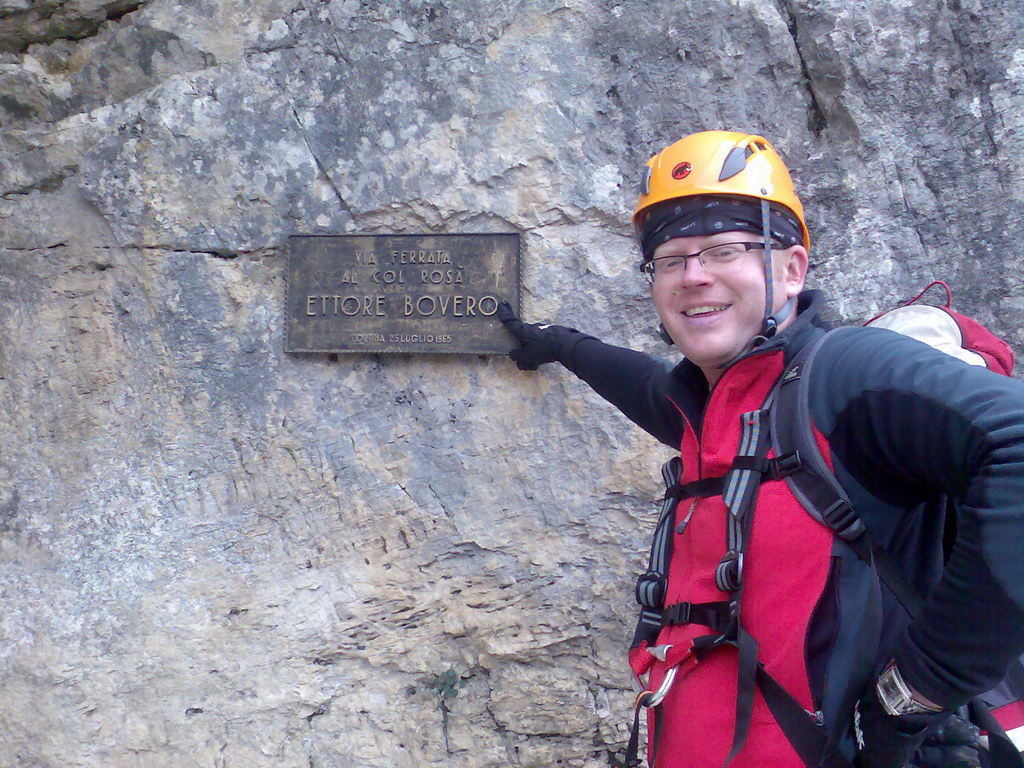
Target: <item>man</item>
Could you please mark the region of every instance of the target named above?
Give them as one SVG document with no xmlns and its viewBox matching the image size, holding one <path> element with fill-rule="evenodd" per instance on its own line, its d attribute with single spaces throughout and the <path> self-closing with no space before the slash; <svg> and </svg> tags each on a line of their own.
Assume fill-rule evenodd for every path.
<svg viewBox="0 0 1024 768">
<path fill-rule="evenodd" d="M 926 599 L 913 619 L 879 580 L 871 556 L 855 558 L 835 531 L 810 516 L 783 479 L 765 476 L 742 513 L 724 481 L 750 428 L 780 376 L 799 351 L 825 334 L 819 293 L 804 290 L 810 243 L 802 208 L 783 162 L 768 142 L 759 136 L 714 131 L 688 135 L 649 160 L 633 219 L 662 332 L 685 357 L 675 368 L 641 353 L 607 345 L 570 328 L 521 323 L 505 304 L 500 315 L 521 346 L 509 354 L 524 371 L 554 360 L 563 364 L 650 434 L 681 452 L 682 464 L 667 546 L 667 579 L 657 584 L 660 626 L 637 635 L 629 660 L 637 678 L 649 675 L 637 706 L 648 706 L 648 760 L 655 768 L 828 766 L 977 765 L 976 729 L 951 714 L 998 682 L 1024 646 L 1024 571 L 1019 554 L 1024 530 L 1024 386 L 887 330 L 864 328 L 829 337 L 817 348 L 808 404 L 817 440 L 867 532 Z M 943 494 L 956 501 L 956 541 L 943 565 Z"/>
</svg>

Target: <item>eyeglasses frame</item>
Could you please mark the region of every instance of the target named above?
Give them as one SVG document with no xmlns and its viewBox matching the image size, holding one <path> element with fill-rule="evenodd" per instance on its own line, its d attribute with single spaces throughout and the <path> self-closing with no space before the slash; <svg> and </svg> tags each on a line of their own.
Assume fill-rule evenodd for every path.
<svg viewBox="0 0 1024 768">
<path fill-rule="evenodd" d="M 762 240 L 753 242 L 749 241 L 735 241 L 713 245 L 691 254 L 682 255 L 678 254 L 651 258 L 640 264 L 638 268 L 649 280 L 653 281 L 655 274 L 655 263 L 662 260 L 673 258 L 679 258 L 686 260 L 697 257 L 703 269 L 707 268 L 702 256 L 706 251 L 730 245 L 742 245 L 745 252 L 764 249 L 766 243 Z M 771 243 L 774 250 L 779 247 L 775 243 Z"/>
</svg>

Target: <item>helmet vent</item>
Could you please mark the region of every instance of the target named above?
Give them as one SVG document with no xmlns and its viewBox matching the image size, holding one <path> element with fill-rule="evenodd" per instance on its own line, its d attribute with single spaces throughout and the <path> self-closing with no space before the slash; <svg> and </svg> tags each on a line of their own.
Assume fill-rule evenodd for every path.
<svg viewBox="0 0 1024 768">
<path fill-rule="evenodd" d="M 723 181 L 728 179 L 742 171 L 745 167 L 748 149 L 743 147 L 736 147 L 729 152 L 723 164 L 718 180 Z"/>
</svg>

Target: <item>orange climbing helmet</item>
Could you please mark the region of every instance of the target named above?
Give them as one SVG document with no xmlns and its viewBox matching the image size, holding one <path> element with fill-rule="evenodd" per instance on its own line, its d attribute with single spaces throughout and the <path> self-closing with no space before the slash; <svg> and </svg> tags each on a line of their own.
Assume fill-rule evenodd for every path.
<svg viewBox="0 0 1024 768">
<path fill-rule="evenodd" d="M 652 157 L 646 164 L 639 197 L 632 220 L 638 232 L 643 220 L 643 213 L 654 205 L 668 200 L 703 195 L 739 196 L 768 201 L 791 212 L 798 220 L 804 248 L 809 248 L 809 237 L 802 205 L 796 195 L 789 172 L 781 158 L 768 141 L 760 136 L 730 131 L 705 131 L 684 137 Z"/>
</svg>

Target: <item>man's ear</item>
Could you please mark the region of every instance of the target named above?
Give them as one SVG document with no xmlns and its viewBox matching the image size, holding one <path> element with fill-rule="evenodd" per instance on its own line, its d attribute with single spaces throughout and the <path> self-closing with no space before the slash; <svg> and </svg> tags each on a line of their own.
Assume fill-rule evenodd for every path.
<svg viewBox="0 0 1024 768">
<path fill-rule="evenodd" d="M 792 298 L 798 295 L 803 289 L 809 264 L 809 258 L 807 250 L 801 245 L 796 245 L 790 249 L 784 265 L 782 277 L 785 287 L 786 298 Z"/>
</svg>

